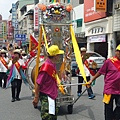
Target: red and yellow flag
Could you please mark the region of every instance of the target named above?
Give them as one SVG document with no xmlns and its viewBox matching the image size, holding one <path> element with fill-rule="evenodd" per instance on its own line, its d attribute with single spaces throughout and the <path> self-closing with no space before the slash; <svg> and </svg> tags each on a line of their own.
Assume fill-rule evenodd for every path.
<svg viewBox="0 0 120 120">
<path fill-rule="evenodd" d="M 29 47 L 29 51 L 34 51 L 32 50 L 36 49 L 37 45 L 38 47 L 38 42 L 35 37 L 30 34 L 30 38 Z"/>
</svg>

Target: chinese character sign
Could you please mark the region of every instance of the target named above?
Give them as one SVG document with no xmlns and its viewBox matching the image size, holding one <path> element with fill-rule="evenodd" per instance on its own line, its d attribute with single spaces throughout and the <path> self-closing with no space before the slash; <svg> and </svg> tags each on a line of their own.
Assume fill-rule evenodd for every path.
<svg viewBox="0 0 120 120">
<path fill-rule="evenodd" d="M 26 41 L 26 35 L 24 34 L 15 34 L 15 38 L 16 42 L 21 41 Z"/>
<path fill-rule="evenodd" d="M 15 29 L 19 29 L 18 28 L 17 15 L 16 5 L 17 4 L 12 4 L 12 25 Z"/>
<path fill-rule="evenodd" d="M 5 22 L 1 23 L 4 25 L 2 25 L 3 27 L 3 31 L 2 29 L 3 33 L 3 39 L 6 40 L 7 38 L 7 23 Z"/>
<path fill-rule="evenodd" d="M 39 14 L 39 9 L 37 5 L 35 5 L 34 10 L 34 30 L 37 31 L 38 31 L 39 21 L 39 17 L 38 12 Z"/>
</svg>

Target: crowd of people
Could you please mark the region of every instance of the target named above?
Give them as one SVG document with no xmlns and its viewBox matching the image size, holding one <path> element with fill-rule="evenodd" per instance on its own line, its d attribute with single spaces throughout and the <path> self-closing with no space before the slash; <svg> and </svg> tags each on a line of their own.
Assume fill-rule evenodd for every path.
<svg viewBox="0 0 120 120">
<path fill-rule="evenodd" d="M 15 102 L 15 100 L 20 101 L 19 94 L 20 96 L 21 87 L 22 83 L 21 70 L 26 69 L 25 63 L 27 60 L 27 55 L 24 50 L 17 46 L 14 48 L 15 49 L 9 50 L 5 47 L 3 47 L 0 51 L 0 87 L 4 89 L 8 87 L 11 84 L 12 99 L 11 102 Z M 22 74 L 24 74 L 23 72 Z"/>
<path fill-rule="evenodd" d="M 92 78 L 90 78 L 91 71 L 87 65 L 88 60 L 83 60 L 84 66 L 88 84 L 86 85 L 89 99 L 93 99 L 95 96 L 93 93 L 91 86 L 94 80 L 103 74 L 105 76 L 104 79 L 104 90 L 103 94 L 104 94 L 103 100 L 105 108 L 105 120 L 120 120 L 120 45 L 118 45 L 115 52 L 115 56 L 107 59 L 104 63 L 102 67 L 100 69 L 95 75 L 95 72 Z M 64 51 L 59 49 L 58 45 L 53 45 L 47 49 L 47 58 L 44 63 L 39 70 L 39 74 L 37 78 L 36 83 L 34 98 L 32 104 L 33 102 L 34 107 L 36 107 L 40 99 L 41 103 L 41 114 L 42 120 L 57 120 L 57 114 L 56 99 L 58 95 L 58 89 L 57 78 L 52 75 L 57 73 L 56 67 L 56 63 L 59 59 L 59 55 L 64 53 Z M 11 83 L 11 95 L 12 99 L 11 102 L 20 101 L 20 96 L 22 81 L 22 80 L 26 79 L 22 77 L 24 76 L 24 69 L 27 69 L 26 63 L 27 59 L 27 54 L 23 50 L 18 47 L 17 47 L 13 50 L 12 51 L 8 50 L 4 47 L 0 52 L 0 87 L 5 88 L 7 88 Z M 77 90 L 78 97 L 80 97 L 82 92 L 82 86 L 78 86 L 78 92 Z M 79 71 L 78 79 L 78 83 L 82 83 L 83 79 Z M 81 58 L 86 52 L 86 48 L 81 48 Z M 115 99 L 115 103 L 116 107 L 114 107 L 114 101 Z"/>
</svg>

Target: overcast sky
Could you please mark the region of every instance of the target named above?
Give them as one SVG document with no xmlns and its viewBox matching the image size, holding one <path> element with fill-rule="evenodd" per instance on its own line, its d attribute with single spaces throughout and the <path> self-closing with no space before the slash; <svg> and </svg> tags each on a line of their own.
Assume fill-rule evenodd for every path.
<svg viewBox="0 0 120 120">
<path fill-rule="evenodd" d="M 9 11 L 12 7 L 12 3 L 14 3 L 18 0 L 0 0 L 0 13 L 2 16 L 3 20 L 6 19 L 7 20 L 10 14 Z"/>
</svg>

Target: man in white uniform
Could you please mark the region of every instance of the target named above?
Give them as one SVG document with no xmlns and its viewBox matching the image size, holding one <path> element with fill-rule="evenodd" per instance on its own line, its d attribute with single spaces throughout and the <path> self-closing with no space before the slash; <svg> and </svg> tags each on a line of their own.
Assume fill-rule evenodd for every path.
<svg viewBox="0 0 120 120">
<path fill-rule="evenodd" d="M 85 73 L 86 74 L 87 82 L 90 80 L 90 69 L 89 69 L 87 64 L 89 64 L 89 62 L 90 61 L 87 60 L 83 61 Z M 92 99 L 96 96 L 93 94 L 92 88 L 91 87 L 87 89 L 88 95 L 89 100 L 90 99 Z M 83 83 L 83 79 L 84 80 L 80 72 L 79 71 L 78 78 L 78 83 Z M 86 49 L 87 48 L 83 47 L 79 50 L 81 50 L 82 59 L 83 57 L 86 53 Z M 78 85 L 78 96 L 80 96 L 82 91 L 82 85 Z"/>
<path fill-rule="evenodd" d="M 22 58 L 25 63 L 27 60 L 27 53 L 24 51 L 22 51 Z"/>
<path fill-rule="evenodd" d="M 16 49 L 12 52 L 14 52 L 14 57 L 12 61 L 11 60 L 8 66 L 9 66 L 10 69 L 13 64 L 14 66 L 14 71 L 15 69 L 14 73 L 15 71 L 14 75 L 15 74 L 13 81 L 11 83 L 12 99 L 11 102 L 15 102 L 15 100 L 20 101 L 19 94 L 20 96 L 21 87 L 22 83 L 22 79 L 20 74 L 20 70 L 22 66 L 25 66 L 24 62 L 21 58 L 21 54 L 20 49 Z"/>
<path fill-rule="evenodd" d="M 6 88 L 7 77 L 6 73 L 8 69 L 8 65 L 9 59 L 6 54 L 8 52 L 6 50 L 2 49 L 1 51 L 0 64 L 0 87 L 2 87 L 2 78 L 4 81 L 3 88 Z"/>
</svg>

